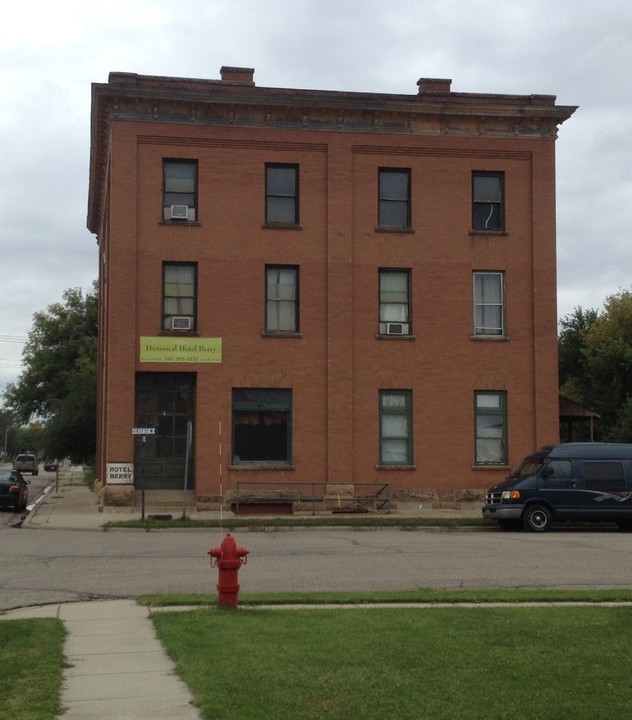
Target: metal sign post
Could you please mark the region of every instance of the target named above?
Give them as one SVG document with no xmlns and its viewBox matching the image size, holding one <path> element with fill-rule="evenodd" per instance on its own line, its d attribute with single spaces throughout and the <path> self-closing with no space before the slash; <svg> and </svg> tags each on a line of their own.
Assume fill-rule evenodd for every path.
<svg viewBox="0 0 632 720">
<path fill-rule="evenodd" d="M 132 428 L 132 435 L 137 435 L 141 436 L 142 443 L 141 447 L 140 462 L 143 471 L 142 476 L 141 499 L 141 520 L 145 520 L 145 478 L 144 474 L 145 466 L 144 468 L 146 449 L 146 439 L 147 435 L 155 435 L 157 429 L 153 428 L 141 427 Z"/>
<path fill-rule="evenodd" d="M 188 471 L 190 450 L 192 442 L 192 422 L 188 420 L 187 425 L 186 452 L 185 457 L 184 484 L 183 505 L 182 520 L 186 519 L 186 505 L 187 501 L 188 479 Z"/>
</svg>

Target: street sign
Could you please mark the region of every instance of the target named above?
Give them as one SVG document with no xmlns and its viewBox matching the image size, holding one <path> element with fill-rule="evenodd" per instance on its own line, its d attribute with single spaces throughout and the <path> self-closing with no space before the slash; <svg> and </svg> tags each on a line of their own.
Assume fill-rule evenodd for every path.
<svg viewBox="0 0 632 720">
<path fill-rule="evenodd" d="M 135 435 L 155 435 L 156 431 L 156 428 L 145 428 L 140 427 L 136 428 L 132 428 L 132 434 Z"/>
</svg>

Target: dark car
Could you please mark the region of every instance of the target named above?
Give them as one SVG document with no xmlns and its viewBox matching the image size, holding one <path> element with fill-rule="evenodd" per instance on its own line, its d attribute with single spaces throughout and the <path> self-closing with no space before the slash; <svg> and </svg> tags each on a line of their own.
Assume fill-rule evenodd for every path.
<svg viewBox="0 0 632 720">
<path fill-rule="evenodd" d="M 55 460 L 49 460 L 45 461 L 44 466 L 44 470 L 47 471 L 56 471 L 58 468 L 58 462 L 55 458 Z"/>
<path fill-rule="evenodd" d="M 26 510 L 28 501 L 28 486 L 30 482 L 24 479 L 18 470 L 7 468 L 0 468 L 0 506 L 5 507 L 12 507 L 18 512 L 22 512 Z"/>
</svg>

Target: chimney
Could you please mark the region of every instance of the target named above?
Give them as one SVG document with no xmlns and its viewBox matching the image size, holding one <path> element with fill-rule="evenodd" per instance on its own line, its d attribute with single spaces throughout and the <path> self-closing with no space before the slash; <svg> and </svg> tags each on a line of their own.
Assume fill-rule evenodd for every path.
<svg viewBox="0 0 632 720">
<path fill-rule="evenodd" d="M 243 84 L 254 85 L 255 84 L 253 79 L 254 73 L 254 68 L 249 68 L 223 66 L 220 70 L 221 81 L 239 84 Z"/>
<path fill-rule="evenodd" d="M 417 82 L 419 95 L 446 94 L 450 94 L 451 90 L 451 79 L 421 78 Z"/>
</svg>

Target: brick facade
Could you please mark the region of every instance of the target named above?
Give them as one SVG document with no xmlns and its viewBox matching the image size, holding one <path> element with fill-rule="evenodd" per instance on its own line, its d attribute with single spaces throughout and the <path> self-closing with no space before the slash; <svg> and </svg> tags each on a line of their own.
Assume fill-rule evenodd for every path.
<svg viewBox="0 0 632 720">
<path fill-rule="evenodd" d="M 182 455 L 185 419 L 193 423 L 192 481 L 199 502 L 229 494 L 239 482 L 389 483 L 400 498 L 474 496 L 504 476 L 508 467 L 539 446 L 558 441 L 555 206 L 555 138 L 558 127 L 575 109 L 556 105 L 553 96 L 482 95 L 452 92 L 450 80 L 421 79 L 413 96 L 258 88 L 248 68 L 222 68 L 221 80 L 194 80 L 113 73 L 106 84 L 93 84 L 92 139 L 88 225 L 100 247 L 100 364 L 97 473 L 106 484 L 108 464 L 151 462 L 157 487 L 161 468 L 176 467 Z M 291 332 L 270 332 L 266 325 L 266 269 L 290 267 L 298 280 L 297 328 Z M 194 330 L 165 330 L 165 266 L 183 264 L 195 268 Z M 143 361 L 139 347 L 142 338 L 222 339 L 220 363 Z M 266 222 L 266 166 L 296 169 L 298 222 Z M 195 219 L 165 219 L 166 160 L 195 166 Z M 398 282 L 407 277 L 407 324 L 388 327 L 406 332 L 387 335 L 380 323 L 380 272 L 399 271 Z M 501 180 L 501 226 L 477 231 L 473 222 L 473 173 Z M 501 327 L 475 331 L 475 272 L 490 273 L 502 284 Z M 380 225 L 380 171 L 409 178 L 409 195 L 390 205 L 396 213 L 407 207 L 409 222 Z M 180 413 L 177 389 L 152 402 L 138 392 L 146 373 L 161 387 L 162 373 L 189 383 L 188 410 Z M 264 389 L 291 390 L 291 408 L 254 407 L 240 412 L 238 389 L 258 389 L 255 401 L 264 403 Z M 274 443 L 287 444 L 286 457 L 258 460 L 250 440 L 267 425 Z M 506 405 L 486 426 L 475 409 L 475 395 L 486 390 Z M 392 392 L 383 407 L 408 399 L 411 408 L 391 421 L 380 408 L 380 392 Z M 131 430 L 149 419 L 159 425 L 143 449 Z M 237 459 L 236 444 L 255 457 Z"/>
</svg>

